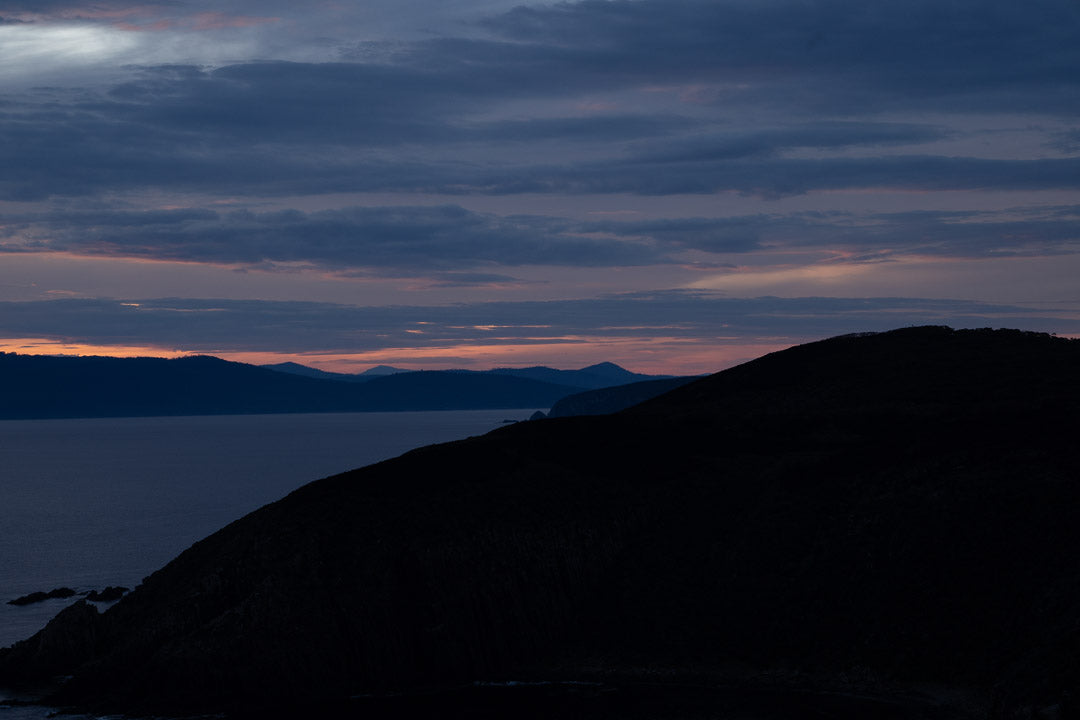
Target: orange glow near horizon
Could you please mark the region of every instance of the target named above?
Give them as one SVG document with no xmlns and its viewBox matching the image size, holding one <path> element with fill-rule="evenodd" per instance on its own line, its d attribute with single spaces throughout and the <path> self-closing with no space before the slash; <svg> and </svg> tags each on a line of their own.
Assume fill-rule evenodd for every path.
<svg viewBox="0 0 1080 720">
<path fill-rule="evenodd" d="M 45 338 L 1 338 L 0 343 L 0 352 L 10 352 L 29 355 L 97 356 L 124 357 L 153 357 L 172 358 L 198 354 L 179 350 L 173 350 L 151 346 L 103 345 L 75 342 Z"/>
<path fill-rule="evenodd" d="M 149 346 L 92 344 L 44 338 L 0 338 L 0 351 L 31 355 L 46 355 L 174 358 L 202 354 L 255 365 L 293 362 L 332 372 L 358 373 L 376 365 L 391 365 L 411 370 L 482 369 L 544 365 L 564 369 L 574 369 L 602 362 L 613 362 L 635 372 L 650 374 L 703 374 L 715 372 L 794 344 L 777 338 L 765 338 L 717 343 L 668 337 L 650 338 L 606 338 L 577 337 L 513 345 L 502 344 L 484 345 L 473 344 L 420 348 L 391 348 L 361 352 L 335 351 L 283 352 L 210 350 L 198 352 Z"/>
</svg>

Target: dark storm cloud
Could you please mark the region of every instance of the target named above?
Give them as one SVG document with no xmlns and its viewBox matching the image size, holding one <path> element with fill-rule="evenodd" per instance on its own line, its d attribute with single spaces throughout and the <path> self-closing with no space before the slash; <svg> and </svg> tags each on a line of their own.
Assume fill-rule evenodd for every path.
<svg viewBox="0 0 1080 720">
<path fill-rule="evenodd" d="M 209 71 L 183 66 L 142 70 L 138 78 L 115 87 L 104 97 L 78 91 L 65 103 L 52 92 L 0 105 L 0 199 L 25 200 L 147 187 L 253 194 L 309 193 L 378 190 L 476 190 L 488 180 L 472 156 L 444 159 L 417 148 L 441 149 L 456 144 L 521 144 L 539 140 L 602 141 L 664 135 L 695 124 L 686 118 L 636 115 L 465 122 L 458 115 L 476 101 L 434 73 L 351 64 L 257 63 Z"/>
<path fill-rule="evenodd" d="M 368 351 L 392 348 L 434 347 L 468 343 L 505 344 L 564 342 L 569 338 L 669 337 L 718 343 L 787 339 L 793 341 L 856 331 L 883 330 L 905 325 L 947 322 L 958 327 L 1017 326 L 1043 331 L 1080 332 L 1080 322 L 1020 307 L 963 301 L 896 298 L 727 298 L 711 293 L 668 291 L 627 294 L 587 300 L 458 304 L 450 306 L 357 307 L 322 303 L 169 299 L 128 302 L 105 300 L 59 300 L 35 302 L 0 303 L 0 334 L 9 337 L 44 337 L 79 343 L 149 345 L 208 352 L 275 351 Z"/>
<path fill-rule="evenodd" d="M 266 62 L 227 66 L 211 71 L 186 66 L 146 69 L 139 78 L 112 88 L 107 99 L 87 109 L 104 113 L 120 122 L 164 130 L 186 132 L 218 142 L 335 144 L 342 143 L 380 144 L 433 139 L 446 132 L 441 123 L 432 124 L 427 117 L 443 119 L 461 99 L 460 90 L 442 82 L 438 74 L 377 65 L 342 63 L 318 63 Z"/>
<path fill-rule="evenodd" d="M 102 124 L 99 119 L 34 122 L 33 116 L 0 123 L 0 200 L 38 200 L 57 195 L 84 195 L 110 190 L 128 190 L 148 187 L 245 195 L 275 195 L 342 192 L 410 192 L 464 194 L 570 193 L 703 194 L 726 191 L 773 197 L 825 190 L 869 188 L 924 190 L 1035 190 L 1080 188 L 1080 158 L 1000 159 L 922 155 L 895 155 L 880 157 L 826 157 L 814 159 L 775 157 L 780 148 L 767 148 L 756 142 L 744 150 L 726 138 L 716 141 L 701 159 L 688 154 L 630 156 L 615 160 L 528 164 L 516 162 L 511 148 L 504 156 L 495 142 L 488 147 L 495 160 L 427 159 L 406 153 L 397 158 L 351 148 L 338 150 L 313 142 L 301 151 L 292 146 L 228 144 L 207 136 L 180 137 L 180 129 L 159 133 L 142 126 Z M 715 157 L 726 152 L 744 157 Z"/>
<path fill-rule="evenodd" d="M 762 131 L 719 132 L 671 141 L 651 143 L 632 155 L 632 161 L 658 164 L 673 163 L 694 163 L 774 156 L 786 150 L 799 149 L 832 149 L 862 146 L 882 146 L 915 144 L 939 140 L 949 136 L 950 132 L 944 128 L 906 123 L 835 121 L 831 122 L 809 122 L 798 125 Z"/>
<path fill-rule="evenodd" d="M 1080 153 L 1080 129 L 1074 129 L 1057 134 L 1050 143 L 1051 147 L 1063 152 L 1071 154 Z"/>
<path fill-rule="evenodd" d="M 148 188 L 255 196 L 374 191 L 450 193 L 617 192 L 649 194 L 735 192 L 774 196 L 824 189 L 1015 189 L 1076 188 L 1080 158 L 1009 159 L 899 154 L 904 145 L 920 146 L 964 134 L 960 125 L 880 122 L 869 114 L 886 111 L 1061 113 L 1071 119 L 1080 108 L 1080 5 L 1052 0 L 1024 4 L 989 2 L 870 4 L 833 0 L 751 3 L 690 0 L 640 0 L 523 7 L 488 21 L 488 38 L 446 38 L 398 44 L 397 51 L 377 61 L 323 63 L 249 62 L 210 69 L 187 66 L 146 67 L 102 93 L 83 88 L 7 97 L 0 107 L 0 199 L 27 200 Z M 648 108 L 575 111 L 573 103 L 622 92 L 643 93 L 660 104 Z M 560 110 L 533 114 L 539 104 L 554 102 Z M 790 157 L 798 150 L 818 151 L 820 158 Z M 828 154 L 858 148 L 864 158 Z M 517 101 L 524 110 L 504 110 Z"/>
<path fill-rule="evenodd" d="M 957 258 L 976 258 L 1063 254 L 1080 252 L 1080 206 L 1015 208 L 998 211 L 915 211 L 900 213 L 806 212 L 784 214 L 762 214 L 715 218 L 689 218 L 628 222 L 593 222 L 586 225 L 588 230 L 626 237 L 646 237 L 669 252 L 684 249 L 716 253 L 735 253 L 771 249 L 821 248 L 856 253 L 852 261 L 860 261 L 860 255 L 878 260 L 892 256 L 923 255 Z"/>
<path fill-rule="evenodd" d="M 513 120 L 475 124 L 453 121 L 435 110 L 441 91 L 385 89 L 371 68 L 273 63 L 206 72 L 189 68 L 159 68 L 140 81 L 116 89 L 110 99 L 80 97 L 78 102 L 0 106 L 0 199 L 25 200 L 147 187 L 267 195 L 362 191 L 465 193 L 575 192 L 660 194 L 735 191 L 772 197 L 815 190 L 868 187 L 914 189 L 1021 189 L 1074 188 L 1080 185 L 1080 158 L 1017 160 L 912 155 L 804 158 L 783 157 L 791 149 L 818 150 L 923 143 L 947 136 L 949 131 L 936 126 L 873 122 L 815 122 L 764 131 L 717 130 L 677 117 L 631 116 Z M 557 165 L 521 162 L 522 145 L 553 137 L 568 145 L 554 154 L 568 153 L 576 141 L 593 154 L 599 149 L 618 158 L 590 161 L 567 158 Z M 488 156 L 454 153 L 458 144 L 469 148 L 480 141 L 486 144 Z M 694 137 L 658 139 L 696 124 Z M 612 147 L 610 140 L 657 139 Z M 346 92 L 352 81 L 363 87 Z"/>
<path fill-rule="evenodd" d="M 1039 0 L 1021 5 L 1003 0 L 947 2 L 916 0 L 902 3 L 854 3 L 847 0 L 783 0 L 759 3 L 688 0 L 592 1 L 519 8 L 487 22 L 494 31 L 527 44 L 543 44 L 575 55 L 573 65 L 610 76 L 676 77 L 689 69 L 696 80 L 733 78 L 752 84 L 767 84 L 781 78 L 799 80 L 788 101 L 833 108 L 833 112 L 850 112 L 885 106 L 909 106 L 931 99 L 936 105 L 949 96 L 957 99 L 957 105 L 983 110 L 1005 98 L 1022 96 L 1030 102 L 1024 109 L 1057 111 L 1078 106 L 1080 98 L 1059 92 L 1080 82 L 1074 71 L 1080 62 L 1080 49 L 1074 41 L 1080 22 L 1080 6 L 1058 0 Z M 724 95 L 728 103 L 739 95 Z"/>
<path fill-rule="evenodd" d="M 360 207 L 305 213 L 293 209 L 258 213 L 246 210 L 222 212 L 204 208 L 146 211 L 104 209 L 11 217 L 0 230 L 0 252 L 64 252 L 73 254 L 255 266 L 264 268 L 308 266 L 349 274 L 375 272 L 426 278 L 444 286 L 466 286 L 513 281 L 502 273 L 476 272 L 475 268 L 550 265 L 585 267 L 621 267 L 678 262 L 683 250 L 725 254 L 788 249 L 817 248 L 851 252 L 854 260 L 909 255 L 972 258 L 1076 253 L 1080 247 L 1080 206 L 1014 208 L 997 211 L 874 213 L 816 212 L 643 220 L 579 220 L 542 216 L 499 216 L 448 206 Z"/>
<path fill-rule="evenodd" d="M 664 116 L 603 115 L 594 117 L 544 118 L 506 121 L 469 125 L 454 134 L 454 138 L 463 141 L 507 141 L 528 142 L 551 139 L 577 141 L 601 141 L 630 140 L 645 137 L 663 137 L 679 131 L 701 126 L 701 122 L 682 117 Z"/>
<path fill-rule="evenodd" d="M 865 250 L 887 249 L 889 254 L 914 254 L 956 258 L 1025 257 L 1075 253 L 1080 251 L 1080 205 L 1071 207 L 1015 209 L 996 212 L 915 211 L 902 213 L 883 213 L 857 220 L 846 227 L 818 227 L 817 238 L 811 238 L 809 233 L 803 234 L 802 243 L 812 245 L 824 245 L 826 236 L 831 246 Z"/>
<path fill-rule="evenodd" d="M 205 136 L 221 142 L 307 144 L 312 145 L 391 146 L 403 143 L 435 143 L 509 140 L 526 141 L 553 137 L 588 140 L 599 140 L 661 136 L 698 124 L 687 118 L 674 116 L 606 114 L 600 117 L 570 117 L 511 119 L 499 122 L 462 121 L 489 102 L 534 93 L 534 87 L 492 88 L 473 77 L 474 70 L 454 73 L 437 60 L 432 68 L 378 64 L 266 62 L 227 66 L 210 71 L 184 66 L 145 69 L 139 78 L 110 89 L 108 100 L 86 106 L 91 112 L 103 112 L 120 122 Z"/>
<path fill-rule="evenodd" d="M 60 10 L 67 10 L 77 7 L 78 3 L 68 0 L 35 0 L 32 2 L 5 2 L 3 12 L 10 14 L 46 14 Z M 111 7 L 110 3 L 105 2 L 98 4 L 102 7 Z M 0 22 L 4 19 L 0 17 Z"/>
<path fill-rule="evenodd" d="M 85 9 L 87 5 L 76 0 L 10 0 L 5 3 L 5 12 L 42 13 L 47 13 L 59 10 Z M 113 8 L 131 6 L 131 2 L 110 2 L 106 0 L 102 0 L 94 3 L 96 8 Z"/>
<path fill-rule="evenodd" d="M 924 155 L 894 155 L 878 157 L 833 157 L 814 159 L 792 158 L 658 161 L 645 158 L 566 165 L 521 167 L 482 175 L 467 188 L 498 194 L 530 192 L 587 193 L 629 193 L 646 195 L 705 194 L 728 191 L 771 198 L 807 193 L 815 190 L 888 189 L 933 191 L 938 190 L 1035 190 L 1080 188 L 1080 158 L 1054 158 L 1014 160 Z"/>
<path fill-rule="evenodd" d="M 590 222 L 583 225 L 583 229 L 596 233 L 606 233 L 614 236 L 647 238 L 670 251 L 689 249 L 717 253 L 738 253 L 762 249 L 761 240 L 764 231 L 777 221 L 767 216 L 755 215 L 726 218 L 685 218 L 613 222 Z"/>
<path fill-rule="evenodd" d="M 0 252 L 55 251 L 79 254 L 232 264 L 299 263 L 325 268 L 406 268 L 416 271 L 494 264 L 508 266 L 539 264 L 587 266 L 627 266 L 666 261 L 664 255 L 647 241 L 585 236 L 567 221 L 550 218 L 523 216 L 504 217 L 471 212 L 456 206 L 358 208 L 305 213 L 295 210 L 256 213 L 244 210 L 222 213 L 204 209 L 135 212 L 131 211 L 72 212 L 45 218 L 26 217 L 0 231 Z"/>
</svg>

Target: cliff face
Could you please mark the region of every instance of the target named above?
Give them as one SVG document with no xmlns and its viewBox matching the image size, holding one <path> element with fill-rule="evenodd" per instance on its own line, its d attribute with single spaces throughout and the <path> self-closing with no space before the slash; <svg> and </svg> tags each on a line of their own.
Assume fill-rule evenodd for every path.
<svg viewBox="0 0 1080 720">
<path fill-rule="evenodd" d="M 1070 449 L 1080 420 L 1080 343 L 1024 333 L 919 328 L 870 336 L 839 338 L 785 351 L 699 381 L 614 416 L 518 423 L 480 438 L 419 450 L 392 461 L 310 484 L 196 544 L 78 634 L 80 641 L 50 656 L 38 639 L 0 653 L 0 678 L 72 674 L 58 699 L 120 709 L 214 709 L 237 703 L 331 697 L 474 680 L 629 671 L 644 665 L 688 671 L 725 665 L 755 672 L 798 669 L 838 674 L 855 669 L 897 682 L 927 681 L 985 689 L 1001 706 L 1060 703 L 1067 689 L 1080 687 L 1080 537 L 1074 511 L 1080 504 L 1080 461 Z"/>
</svg>

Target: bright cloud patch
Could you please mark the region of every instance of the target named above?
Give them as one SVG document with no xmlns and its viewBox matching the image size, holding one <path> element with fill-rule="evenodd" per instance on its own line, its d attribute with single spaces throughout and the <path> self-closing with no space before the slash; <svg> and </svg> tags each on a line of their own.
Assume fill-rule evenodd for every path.
<svg viewBox="0 0 1080 720">
<path fill-rule="evenodd" d="M 86 64 L 102 65 L 128 57 L 139 45 L 139 40 L 127 32 L 106 26 L 86 25 L 45 26 L 29 23 L 25 24 L 0 25 L 0 78 L 18 78 L 64 68 L 75 67 Z"/>
</svg>

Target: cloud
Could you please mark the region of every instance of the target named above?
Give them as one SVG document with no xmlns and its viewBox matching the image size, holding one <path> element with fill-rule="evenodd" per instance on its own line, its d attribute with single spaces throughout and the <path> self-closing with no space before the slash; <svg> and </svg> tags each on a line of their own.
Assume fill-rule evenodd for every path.
<svg viewBox="0 0 1080 720">
<path fill-rule="evenodd" d="M 1058 133 L 1048 144 L 1053 148 L 1065 153 L 1072 154 L 1080 153 L 1080 129 L 1073 129 Z"/>
<path fill-rule="evenodd" d="M 814 249 L 843 253 L 850 262 L 880 261 L 892 257 L 911 255 L 974 259 L 1080 253 L 1080 206 L 1006 208 L 999 211 L 922 211 L 867 213 L 813 211 L 784 214 L 766 214 L 717 218 L 698 218 L 624 223 L 623 232 L 635 232 L 688 249 L 721 253 L 768 249 L 777 250 Z M 595 226 L 617 228 L 619 223 L 606 223 Z"/>
<path fill-rule="evenodd" d="M 482 188 L 491 193 L 509 194 L 528 192 L 663 195 L 686 194 L 710 194 L 728 191 L 768 198 L 776 198 L 823 190 L 907 190 L 920 191 L 1077 189 L 1080 185 L 1080 158 L 1050 158 L 1014 160 L 922 155 L 897 155 L 874 157 L 777 158 L 654 160 L 647 158 L 552 166 L 534 165 L 481 174 L 470 186 L 475 192 Z"/>
<path fill-rule="evenodd" d="M 1080 108 L 1079 11 L 1068 3 L 1040 0 L 1032 8 L 1001 2 L 914 2 L 898 7 L 828 0 L 755 3 L 690 0 L 591 1 L 516 8 L 486 21 L 487 38 L 471 35 L 391 42 L 394 53 L 343 55 L 340 62 L 252 61 L 134 67 L 118 82 L 115 67 L 98 82 L 5 96 L 0 111 L 0 200 L 18 201 L 154 189 L 252 196 L 370 192 L 463 194 L 572 193 L 701 194 L 728 191 L 770 197 L 836 189 L 997 190 L 1076 189 L 1079 157 L 1007 158 L 992 149 L 947 150 L 974 132 L 972 118 L 1018 112 L 1071 122 Z M 1074 132 L 1051 126 L 1023 130 L 1068 155 Z M 91 33 L 102 48 L 137 35 L 88 26 L 56 27 L 48 32 Z M 239 3 L 219 19 L 231 25 L 261 15 Z M 259 25 L 269 34 L 303 26 L 302 16 L 286 14 L 287 22 Z M 281 56 L 304 55 L 281 34 L 268 46 Z M 211 10 L 200 4 L 181 4 L 169 11 L 194 17 Z M 909 120 L 933 110 L 933 123 Z M 134 12 L 137 8 L 117 5 L 108 12 Z"/>
<path fill-rule="evenodd" d="M 433 79 L 410 78 L 415 88 L 383 89 L 401 83 L 398 71 L 355 67 L 271 64 L 228 68 L 210 74 L 188 67 L 158 69 L 142 80 L 115 87 L 108 99 L 81 97 L 79 102 L 8 103 L 0 108 L 0 199 L 25 201 L 147 188 L 257 196 L 359 192 L 472 194 L 567 193 L 702 194 L 729 191 L 772 197 L 836 189 L 983 190 L 1075 189 L 1080 183 L 1080 157 L 1010 159 L 874 152 L 873 147 L 942 137 L 941 128 L 879 123 L 808 123 L 765 132 L 699 132 L 692 138 L 658 142 L 689 122 L 675 118 L 617 116 L 605 135 L 603 118 L 490 122 L 470 126 L 451 117 L 452 96 Z M 870 151 L 864 156 L 791 157 L 786 151 L 799 148 L 822 150 L 860 146 Z M 611 139 L 639 137 L 650 132 L 656 143 L 614 147 Z M 534 143 L 548 138 L 559 142 L 540 153 Z"/>
<path fill-rule="evenodd" d="M 139 211 L 127 209 L 63 210 L 9 216 L 0 228 L 0 253 L 64 253 L 73 255 L 190 262 L 284 270 L 306 268 L 333 272 L 343 277 L 368 276 L 424 278 L 433 286 L 487 286 L 521 282 L 497 269 L 539 265 L 590 268 L 687 263 L 687 253 L 698 253 L 693 262 L 702 262 L 708 253 L 721 258 L 752 254 L 744 263 L 771 263 L 770 255 L 790 251 L 828 253 L 836 263 L 876 262 L 909 256 L 977 259 L 1080 253 L 1080 206 L 1041 206 L 1006 208 L 993 211 L 823 212 L 764 213 L 718 217 L 578 220 L 554 216 L 481 214 L 456 205 L 356 207 L 310 212 L 292 209 L 260 212 L 203 208 Z"/>
<path fill-rule="evenodd" d="M 603 142 L 622 141 L 644 138 L 659 138 L 702 125 L 701 121 L 696 121 L 687 117 L 656 115 L 631 115 L 606 113 L 601 115 L 579 117 L 535 118 L 523 120 L 512 119 L 500 121 L 477 123 L 463 123 L 456 131 L 447 133 L 447 139 L 459 142 L 532 142 L 546 140 Z"/>
<path fill-rule="evenodd" d="M 428 276 L 433 286 L 448 288 L 471 288 L 523 284 L 521 280 L 512 276 L 492 273 L 449 271 L 434 273 Z"/>
<path fill-rule="evenodd" d="M 236 15 L 231 15 L 218 11 L 205 11 L 195 14 L 193 21 L 194 30 L 212 30 L 225 28 L 248 27 L 272 23 L 280 22 L 280 18 Z"/>
<path fill-rule="evenodd" d="M 774 157 L 793 149 L 828 149 L 862 147 L 883 147 L 931 142 L 948 137 L 951 133 L 945 128 L 919 124 L 869 121 L 814 121 L 764 130 L 720 131 L 677 140 L 656 142 L 633 154 L 632 161 L 647 163 L 694 163 L 752 158 Z"/>
<path fill-rule="evenodd" d="M 986 211 L 833 212 L 816 211 L 746 215 L 715 218 L 685 218 L 638 221 L 592 221 L 581 228 L 624 237 L 645 237 L 670 254 L 682 249 L 721 254 L 795 250 L 815 250 L 835 253 L 835 262 L 874 262 L 911 255 L 969 259 L 1040 256 L 1080 253 L 1080 206 L 1035 206 Z"/>
<path fill-rule="evenodd" d="M 260 213 L 243 210 L 224 213 L 202 208 L 155 211 L 71 211 L 47 217 L 26 217 L 0 231 L 0 252 L 61 252 L 85 255 L 243 265 L 296 263 L 325 269 L 376 268 L 406 269 L 412 274 L 477 266 L 568 265 L 585 267 L 638 265 L 671 261 L 647 240 L 586 235 L 564 219 L 529 216 L 500 216 L 472 212 L 457 206 L 420 206 L 412 207 L 360 207 L 305 213 L 293 209 Z"/>
<path fill-rule="evenodd" d="M 475 344 L 512 346 L 530 343 L 537 346 L 665 337 L 669 342 L 684 343 L 687 349 L 764 341 L 793 343 L 852 331 L 883 330 L 905 325 L 949 323 L 958 327 L 1006 326 L 1064 333 L 1080 332 L 1080 320 L 1060 312 L 1033 312 L 1031 308 L 965 301 L 900 298 L 728 298 L 716 293 L 669 291 L 615 295 L 597 299 L 536 302 L 463 303 L 450 306 L 362 307 L 321 303 L 168 299 L 130 301 L 110 300 L 57 300 L 37 302 L 0 303 L 0 337 L 56 339 L 79 344 L 148 346 L 206 352 L 368 352 L 392 349 L 430 350 Z"/>
<path fill-rule="evenodd" d="M 645 0 L 636 2 L 591 0 L 540 7 L 519 7 L 486 23 L 493 31 L 527 45 L 555 46 L 574 58 L 570 64 L 596 74 L 674 79 L 690 70 L 696 83 L 734 81 L 748 86 L 749 92 L 720 92 L 717 101 L 738 103 L 743 96 L 762 100 L 761 88 L 785 86 L 790 94 L 772 101 L 843 113 L 932 103 L 937 110 L 946 99 L 959 110 L 996 108 L 1007 111 L 1006 98 L 1025 97 L 1025 109 L 1057 112 L 1076 107 L 1077 97 L 1061 98 L 1062 84 L 1075 86 L 1080 50 L 1072 40 L 1080 23 L 1080 12 L 1074 4 L 1043 0 L 1021 7 L 1011 2 L 971 0 L 949 3 L 927 0 L 870 6 L 843 0 L 783 0 L 765 3 L 700 0 Z"/>
</svg>

